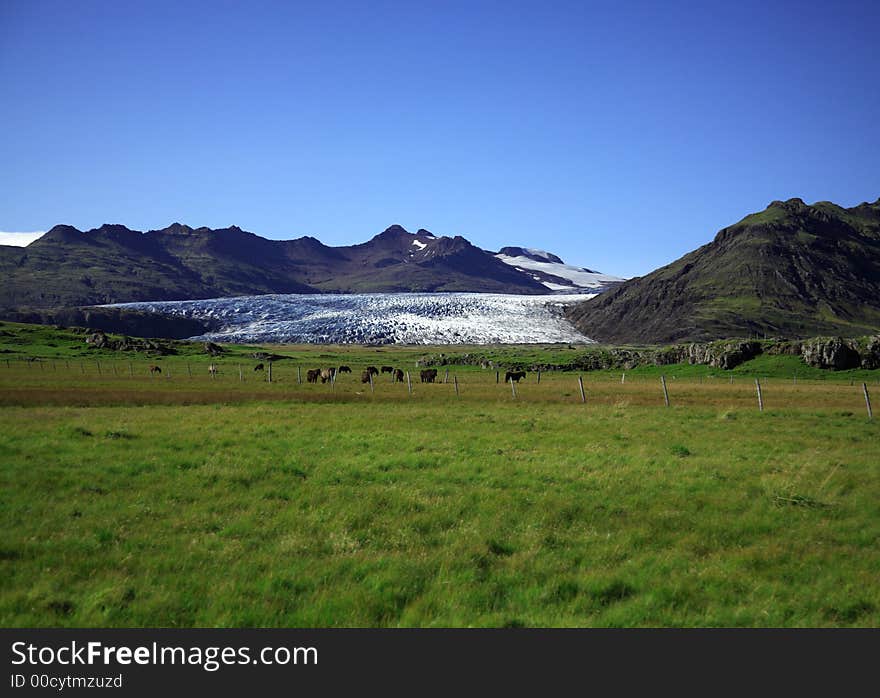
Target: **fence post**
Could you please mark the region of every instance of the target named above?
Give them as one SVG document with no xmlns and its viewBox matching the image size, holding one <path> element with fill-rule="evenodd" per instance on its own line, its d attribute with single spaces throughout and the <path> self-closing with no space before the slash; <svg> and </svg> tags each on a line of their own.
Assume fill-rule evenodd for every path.
<svg viewBox="0 0 880 698">
<path fill-rule="evenodd" d="M 500 383 L 499 382 L 499 371 L 496 371 L 496 384 Z"/>
<path fill-rule="evenodd" d="M 763 411 L 763 403 L 761 387 L 760 382 L 758 378 L 756 378 L 755 381 L 758 401 L 759 411 Z"/>
<path fill-rule="evenodd" d="M 98 373 L 100 375 L 102 375 L 102 373 L 99 361 L 96 360 L 95 362 L 97 367 Z M 41 367 L 42 369 L 42 364 Z"/>
<path fill-rule="evenodd" d="M 243 373 L 241 364 L 238 365 L 239 378 L 240 382 L 243 382 Z"/>
<path fill-rule="evenodd" d="M 864 396 L 865 398 L 869 421 L 873 418 L 872 409 L 870 400 L 869 393 L 867 386 L 864 381 L 862 384 Z"/>
<path fill-rule="evenodd" d="M 456 397 L 459 397 L 459 389 L 456 375 L 453 375 L 453 380 Z"/>
<path fill-rule="evenodd" d="M 511 376 L 510 382 L 512 393 L 514 400 L 517 396 L 515 387 L 515 383 L 512 377 Z"/>
<path fill-rule="evenodd" d="M 298 364 L 297 369 L 297 383 L 300 384 L 301 384 L 301 368 Z"/>
<path fill-rule="evenodd" d="M 408 394 L 412 396 L 412 385 L 410 373 L 408 370 L 406 373 L 407 384 L 408 388 Z"/>
<path fill-rule="evenodd" d="M 187 362 L 186 366 L 187 366 L 188 376 L 189 378 L 193 378 L 192 377 L 191 365 Z"/>
<path fill-rule="evenodd" d="M 623 372 L 621 378 L 621 384 L 625 384 L 625 372 Z"/>
<path fill-rule="evenodd" d="M 578 381 L 579 387 L 582 403 L 585 403 L 586 401 L 585 391 L 582 376 L 578 375 Z"/>
<path fill-rule="evenodd" d="M 449 371 L 448 366 L 445 371 L 444 383 L 448 383 L 449 373 Z M 393 372 L 392 374 L 392 381 L 393 379 Z"/>
<path fill-rule="evenodd" d="M 271 359 L 268 363 L 268 371 L 267 378 L 269 383 L 273 382 L 272 381 L 272 363 Z"/>
<path fill-rule="evenodd" d="M 537 372 L 537 384 L 540 384 L 541 380 L 541 372 L 539 369 Z"/>
<path fill-rule="evenodd" d="M 661 375 L 661 383 L 664 395 L 664 402 L 666 407 L 670 406 L 667 386 L 665 376 Z"/>
</svg>

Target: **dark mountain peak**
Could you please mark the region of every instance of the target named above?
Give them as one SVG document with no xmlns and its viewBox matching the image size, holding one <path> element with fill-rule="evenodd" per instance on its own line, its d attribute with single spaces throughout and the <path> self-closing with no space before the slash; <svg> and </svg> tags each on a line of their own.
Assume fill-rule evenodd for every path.
<svg viewBox="0 0 880 698">
<path fill-rule="evenodd" d="M 422 228 L 420 228 L 416 233 L 417 236 L 432 237 L 432 238 L 436 237 L 434 234 L 427 230 Z"/>
<path fill-rule="evenodd" d="M 786 211 L 794 213 L 799 213 L 804 211 L 810 207 L 800 198 L 794 197 L 784 201 L 777 200 L 772 201 L 767 208 L 780 208 Z"/>
<path fill-rule="evenodd" d="M 551 253 L 541 250 L 516 246 L 508 246 L 499 250 L 498 254 L 514 257 L 525 257 L 534 261 L 541 262 L 551 262 L 564 264 L 563 260 L 559 257 Z"/>
<path fill-rule="evenodd" d="M 162 231 L 172 234 L 187 234 L 193 232 L 193 228 L 185 224 L 181 224 L 180 222 L 174 222 L 169 226 Z"/>
<path fill-rule="evenodd" d="M 383 238 L 381 239 L 396 238 L 405 235 L 411 235 L 408 231 L 399 224 L 393 224 L 377 235 L 372 239 Z"/>
<path fill-rule="evenodd" d="M 106 223 L 90 232 L 94 232 L 104 234 L 114 234 L 135 232 L 121 224 L 112 224 Z"/>
<path fill-rule="evenodd" d="M 55 226 L 44 235 L 30 245 L 39 244 L 46 244 L 55 242 L 68 243 L 83 241 L 85 237 L 82 231 L 72 226 L 63 224 Z"/>
</svg>

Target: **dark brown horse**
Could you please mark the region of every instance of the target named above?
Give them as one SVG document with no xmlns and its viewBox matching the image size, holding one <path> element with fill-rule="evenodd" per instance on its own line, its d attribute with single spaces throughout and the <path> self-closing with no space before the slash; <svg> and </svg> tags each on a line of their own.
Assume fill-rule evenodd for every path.
<svg viewBox="0 0 880 698">
<path fill-rule="evenodd" d="M 321 374 L 321 369 L 312 369 L 307 371 L 307 382 L 312 383 L 317 383 L 318 379 Z"/>
<path fill-rule="evenodd" d="M 150 365 L 149 370 L 151 375 L 156 373 L 161 374 L 162 372 L 161 368 L 157 365 Z"/>
<path fill-rule="evenodd" d="M 434 383 L 438 373 L 437 369 L 425 369 L 420 372 L 421 382 L 424 383 Z"/>
</svg>

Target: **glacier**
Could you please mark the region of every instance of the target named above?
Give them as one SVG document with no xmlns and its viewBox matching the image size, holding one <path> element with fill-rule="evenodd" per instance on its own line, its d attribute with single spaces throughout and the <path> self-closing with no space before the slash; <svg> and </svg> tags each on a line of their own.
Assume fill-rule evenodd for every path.
<svg viewBox="0 0 880 698">
<path fill-rule="evenodd" d="M 375 293 L 370 294 L 277 294 L 197 300 L 138 302 L 106 305 L 102 307 L 126 308 L 208 321 L 219 329 L 191 339 L 220 342 L 244 343 L 433 344 L 592 343 L 562 316 L 566 306 L 594 297 L 592 293 L 541 295 L 488 294 L 482 293 Z"/>
</svg>

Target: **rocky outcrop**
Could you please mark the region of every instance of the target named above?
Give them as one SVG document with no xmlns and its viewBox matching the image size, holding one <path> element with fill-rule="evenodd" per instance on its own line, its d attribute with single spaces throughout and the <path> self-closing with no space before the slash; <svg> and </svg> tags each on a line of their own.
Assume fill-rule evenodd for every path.
<svg viewBox="0 0 880 698">
<path fill-rule="evenodd" d="M 118 338 L 109 337 L 104 332 L 99 330 L 88 335 L 85 341 L 91 348 L 118 351 L 125 351 L 144 352 L 152 354 L 166 355 L 178 353 L 172 342 L 149 339 L 132 338 L 125 336 Z"/>
<path fill-rule="evenodd" d="M 527 367 L 531 371 L 570 370 L 586 371 L 615 369 L 629 370 L 642 366 L 662 366 L 678 364 L 704 365 L 723 370 L 730 370 L 762 354 L 802 356 L 807 365 L 830 370 L 843 370 L 855 368 L 880 368 L 880 335 L 862 339 L 818 338 L 805 341 L 769 340 L 760 341 L 738 340 L 680 344 L 656 348 L 616 348 L 604 346 L 589 347 L 565 363 L 535 363 Z M 448 355 L 442 353 L 423 356 L 416 362 L 418 366 L 473 365 L 483 368 L 521 368 L 520 363 L 506 365 L 503 361 L 491 360 L 479 353 Z"/>
<path fill-rule="evenodd" d="M 858 368 L 861 364 L 861 357 L 853 342 L 838 338 L 812 340 L 802 344 L 801 354 L 805 363 L 810 366 L 826 369 L 839 370 Z"/>
<path fill-rule="evenodd" d="M 880 335 L 867 338 L 864 349 L 860 352 L 861 358 L 861 368 L 868 369 L 875 369 L 880 368 Z"/>
</svg>

